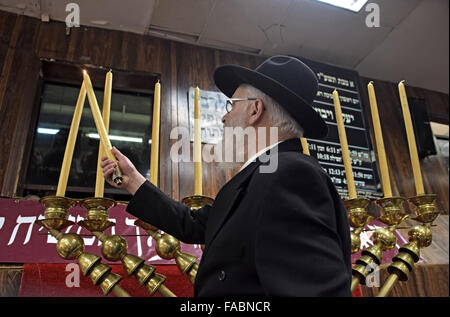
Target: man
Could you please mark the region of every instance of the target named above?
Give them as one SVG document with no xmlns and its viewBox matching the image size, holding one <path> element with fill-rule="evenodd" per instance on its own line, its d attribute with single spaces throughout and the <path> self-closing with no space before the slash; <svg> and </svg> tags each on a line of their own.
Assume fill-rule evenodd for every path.
<svg viewBox="0 0 450 317">
<path fill-rule="evenodd" d="M 168 197 L 138 173 L 131 162 L 117 150 L 113 149 L 124 177 L 123 185 L 133 196 L 127 208 L 128 212 L 187 243 L 206 244 L 194 286 L 195 296 L 228 296 L 232 295 L 273 296 L 350 296 L 351 267 L 350 258 L 350 235 L 346 212 L 330 179 L 313 157 L 303 155 L 299 136 L 318 138 L 327 135 L 327 126 L 311 106 L 319 85 L 315 74 L 298 59 L 285 56 L 275 56 L 267 60 L 254 70 L 232 65 L 220 66 L 215 72 L 214 77 L 217 87 L 229 97 L 233 97 L 229 111 L 222 119 L 225 127 L 278 128 L 278 138 L 270 143 L 268 147 L 249 158 L 249 150 L 244 148 L 244 156 L 247 161 L 233 178 L 221 188 L 212 205 L 207 205 L 195 212 Z M 276 153 L 277 164 L 276 169 L 270 172 L 263 172 L 263 167 L 267 167 L 267 161 L 260 158 L 269 150 Z M 109 184 L 117 187 L 110 178 L 115 166 L 113 161 L 104 158 L 102 162 L 105 177 Z"/>
</svg>

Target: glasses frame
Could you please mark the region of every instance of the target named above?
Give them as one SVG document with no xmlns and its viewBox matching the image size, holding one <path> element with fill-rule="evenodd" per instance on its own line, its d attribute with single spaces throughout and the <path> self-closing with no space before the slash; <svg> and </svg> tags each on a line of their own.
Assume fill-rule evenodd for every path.
<svg viewBox="0 0 450 317">
<path fill-rule="evenodd" d="M 226 101 L 226 110 L 228 114 L 231 110 L 232 110 L 234 101 L 235 102 L 242 101 L 253 101 L 259 99 L 257 98 L 227 98 Z"/>
</svg>

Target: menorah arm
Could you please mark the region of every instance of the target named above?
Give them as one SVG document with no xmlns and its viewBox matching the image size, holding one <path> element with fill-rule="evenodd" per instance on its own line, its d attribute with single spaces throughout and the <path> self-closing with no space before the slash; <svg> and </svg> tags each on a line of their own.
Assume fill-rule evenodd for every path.
<svg viewBox="0 0 450 317">
<path fill-rule="evenodd" d="M 394 286 L 398 280 L 399 279 L 399 275 L 395 274 L 391 274 L 386 281 L 380 290 L 377 296 L 378 297 L 387 297 Z"/>
<path fill-rule="evenodd" d="M 123 289 L 120 285 L 116 285 L 112 290 L 113 293 L 118 297 L 131 297 L 131 295 Z"/>
</svg>

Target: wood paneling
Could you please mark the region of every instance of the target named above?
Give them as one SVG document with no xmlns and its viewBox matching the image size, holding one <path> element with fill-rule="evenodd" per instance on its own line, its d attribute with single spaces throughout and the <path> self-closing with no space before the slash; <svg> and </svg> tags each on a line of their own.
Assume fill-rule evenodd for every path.
<svg viewBox="0 0 450 317">
<path fill-rule="evenodd" d="M 23 265 L 19 264 L 0 264 L 0 297 L 14 297 L 18 296 L 23 268 Z"/>
</svg>

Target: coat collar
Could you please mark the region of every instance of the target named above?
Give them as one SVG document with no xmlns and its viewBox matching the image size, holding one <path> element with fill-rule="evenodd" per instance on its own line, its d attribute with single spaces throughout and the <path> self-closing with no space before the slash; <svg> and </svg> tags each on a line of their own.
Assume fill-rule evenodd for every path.
<svg viewBox="0 0 450 317">
<path fill-rule="evenodd" d="M 258 166 L 262 164 L 262 163 L 257 157 L 256 161 L 251 163 L 246 167 L 234 176 L 228 183 L 224 185 L 225 188 L 228 184 L 233 185 L 237 186 L 234 188 L 239 188 L 246 184 L 249 177 Z M 301 143 L 299 138 L 292 138 L 283 141 L 273 148 L 272 149 L 278 148 L 278 153 L 287 152 L 298 152 L 302 153 L 303 151 Z M 269 149 L 266 153 L 267 154 L 271 153 Z"/>
</svg>

